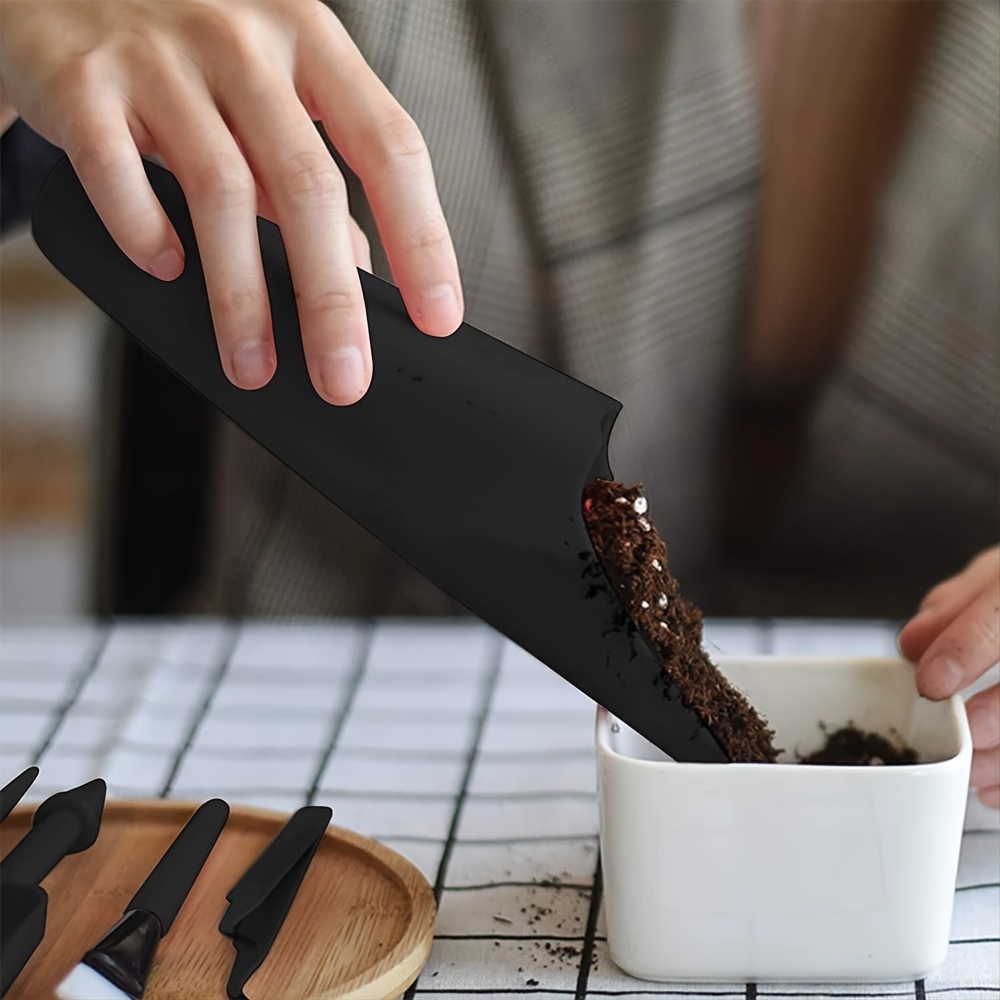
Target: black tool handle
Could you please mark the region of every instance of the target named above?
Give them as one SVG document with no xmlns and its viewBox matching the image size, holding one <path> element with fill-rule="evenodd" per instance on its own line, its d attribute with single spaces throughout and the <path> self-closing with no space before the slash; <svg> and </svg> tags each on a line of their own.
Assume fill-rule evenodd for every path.
<svg viewBox="0 0 1000 1000">
<path fill-rule="evenodd" d="M 31 765 L 23 771 L 0 790 L 0 821 L 6 818 L 27 792 L 39 774 L 38 766 Z"/>
<path fill-rule="evenodd" d="M 3 880 L 25 884 L 39 884 L 65 855 L 86 850 L 95 842 L 100 826 L 106 793 L 106 783 L 101 779 L 95 779 L 75 788 L 55 794 L 39 805 L 34 814 L 32 828 L 0 863 L 0 876 Z"/>
<path fill-rule="evenodd" d="M 47 908 L 47 895 L 40 886 L 0 880 L 0 997 L 4 996 L 44 937 Z"/>
<path fill-rule="evenodd" d="M 72 845 L 79 835 L 82 826 L 79 819 L 72 811 L 53 816 L 37 825 L 25 835 L 0 865 L 0 879 L 31 885 L 38 885 L 71 850 Z"/>
<path fill-rule="evenodd" d="M 40 804 L 34 812 L 32 827 L 0 864 L 0 995 L 4 994 L 43 939 L 47 907 L 47 895 L 39 884 L 66 855 L 86 850 L 95 842 L 99 831 L 106 794 L 106 785 L 102 779 L 95 779 L 78 787 L 53 795 Z"/>
<path fill-rule="evenodd" d="M 194 813 L 132 899 L 126 910 L 146 910 L 158 918 L 164 935 L 168 932 L 222 831 L 229 817 L 229 805 L 221 799 L 212 799 L 201 805 Z"/>
</svg>

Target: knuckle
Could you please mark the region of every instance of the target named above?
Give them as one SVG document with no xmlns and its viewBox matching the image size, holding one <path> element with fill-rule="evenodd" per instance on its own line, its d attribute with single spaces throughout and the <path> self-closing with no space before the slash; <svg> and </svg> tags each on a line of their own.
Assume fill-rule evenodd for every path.
<svg viewBox="0 0 1000 1000">
<path fill-rule="evenodd" d="M 79 174 L 84 176 L 117 175 L 131 158 L 132 150 L 123 143 L 111 141 L 100 135 L 83 136 L 66 151 Z"/>
<path fill-rule="evenodd" d="M 332 28 L 343 30 L 339 20 L 331 8 L 319 0 L 289 0 L 288 6 L 290 14 L 295 18 L 304 29 L 328 30 Z"/>
<path fill-rule="evenodd" d="M 380 161 L 384 164 L 400 161 L 422 164 L 430 158 L 427 148 L 419 128 L 410 116 L 400 110 L 397 114 L 384 121 L 378 129 L 376 147 Z"/>
<path fill-rule="evenodd" d="M 216 49 L 223 50 L 230 59 L 235 57 L 242 61 L 256 57 L 259 51 L 256 35 L 251 29 L 250 19 L 238 16 L 238 12 L 231 6 L 215 4 L 197 4 L 188 8 L 190 15 L 196 22 L 192 27 L 196 37 L 200 37 L 206 45 Z"/>
<path fill-rule="evenodd" d="M 225 292 L 220 296 L 213 311 L 221 327 L 227 332 L 237 333 L 247 326 L 252 324 L 263 308 L 263 300 L 260 290 L 252 287 L 246 287 Z"/>
<path fill-rule="evenodd" d="M 432 224 L 419 229 L 413 234 L 410 243 L 410 249 L 421 254 L 433 254 L 449 246 L 450 238 L 446 229 L 442 225 Z"/>
<path fill-rule="evenodd" d="M 346 185 L 331 158 L 325 153 L 303 152 L 287 158 L 281 165 L 279 171 L 279 181 L 283 192 L 296 203 L 346 203 Z"/>
<path fill-rule="evenodd" d="M 314 320 L 321 320 L 325 317 L 336 316 L 342 317 L 360 307 L 361 303 L 360 293 L 354 289 L 347 286 L 330 288 L 314 294 L 300 298 L 299 307 L 308 317 Z"/>
<path fill-rule="evenodd" d="M 232 85 L 232 80 L 257 81 L 274 64 L 269 52 L 267 25 L 262 23 L 259 12 L 247 9 L 247 5 L 210 3 L 179 4 L 177 16 L 183 19 L 186 38 L 190 40 L 212 88 L 224 90 Z"/>
<path fill-rule="evenodd" d="M 97 48 L 77 54 L 54 71 L 49 75 L 47 92 L 62 95 L 67 102 L 84 103 L 101 81 L 107 78 L 108 70 L 107 55 Z"/>
<path fill-rule="evenodd" d="M 995 651 L 1000 639 L 1000 629 L 998 629 L 998 622 L 995 614 L 988 614 L 973 619 L 973 627 L 977 642 Z"/>
<path fill-rule="evenodd" d="M 289 0 L 291 7 L 291 22 L 297 26 L 300 54 L 323 61 L 357 57 L 358 51 L 348 32 L 329 3 L 318 0 Z"/>
<path fill-rule="evenodd" d="M 224 205 L 245 202 L 255 195 L 255 182 L 253 176 L 245 162 L 235 157 L 215 159 L 202 165 L 194 171 L 188 185 L 191 196 L 196 199 L 207 200 Z"/>
</svg>

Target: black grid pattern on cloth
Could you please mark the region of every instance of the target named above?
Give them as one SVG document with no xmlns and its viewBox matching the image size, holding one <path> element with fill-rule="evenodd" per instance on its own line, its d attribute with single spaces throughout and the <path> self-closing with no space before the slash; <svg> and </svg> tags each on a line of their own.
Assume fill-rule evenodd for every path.
<svg viewBox="0 0 1000 1000">
<path fill-rule="evenodd" d="M 0 634 L 0 760 L 5 780 L 31 761 L 42 767 L 32 800 L 98 775 L 108 779 L 110 795 L 201 800 L 217 794 L 231 801 L 290 811 L 309 801 L 331 804 L 338 823 L 380 840 L 414 861 L 434 887 L 440 908 L 433 953 L 408 997 L 898 997 L 978 1000 L 1000 994 L 999 833 L 994 816 L 969 807 L 956 895 L 951 948 L 945 967 L 925 982 L 880 985 L 682 984 L 640 982 L 625 975 L 610 960 L 602 914 L 593 753 L 593 707 L 588 700 L 486 627 L 475 623 L 316 621 L 278 623 L 190 621 L 4 627 Z M 709 650 L 739 653 L 883 655 L 894 649 L 895 627 L 888 623 L 753 622 L 709 622 L 705 635 Z"/>
</svg>

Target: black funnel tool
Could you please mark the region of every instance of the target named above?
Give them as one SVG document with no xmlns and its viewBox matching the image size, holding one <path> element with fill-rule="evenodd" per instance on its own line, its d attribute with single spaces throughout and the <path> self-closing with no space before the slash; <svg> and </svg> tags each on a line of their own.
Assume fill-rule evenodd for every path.
<svg viewBox="0 0 1000 1000">
<path fill-rule="evenodd" d="M 227 895 L 228 906 L 218 930 L 232 940 L 237 953 L 226 988 L 229 1000 L 246 1000 L 243 987 L 265 959 L 286 917 L 332 817 L 332 809 L 324 806 L 306 806 L 297 810 L 274 839 L 259 856 Z"/>
<path fill-rule="evenodd" d="M 24 796 L 39 774 L 39 768 L 33 765 L 27 768 L 0 790 L 0 821 L 4 820 Z"/>
<path fill-rule="evenodd" d="M 48 894 L 39 884 L 66 855 L 81 852 L 92 846 L 98 836 L 106 794 L 106 785 L 102 779 L 95 779 L 76 788 L 55 794 L 40 804 L 35 811 L 31 829 L 0 863 L 0 997 L 4 994 L 19 974 L 44 936 Z"/>
<path fill-rule="evenodd" d="M 374 357 L 374 380 L 365 398 L 348 408 L 329 405 L 314 392 L 305 366 L 289 269 L 277 226 L 259 219 L 258 226 L 278 357 L 278 372 L 267 386 L 249 393 L 228 382 L 219 361 L 200 259 L 182 190 L 171 173 L 147 162 L 146 171 L 185 248 L 186 268 L 177 280 L 162 283 L 130 262 L 108 234 L 66 158 L 53 169 L 33 212 L 33 234 L 40 249 L 61 272 L 166 365 L 284 463 L 450 595 L 677 760 L 722 762 L 728 759 L 696 714 L 687 708 L 609 586 L 593 586 L 605 579 L 581 516 L 582 490 L 597 477 L 612 478 L 607 456 L 608 440 L 620 403 L 465 324 L 450 339 L 425 336 L 411 323 L 397 288 L 361 271 Z"/>
</svg>

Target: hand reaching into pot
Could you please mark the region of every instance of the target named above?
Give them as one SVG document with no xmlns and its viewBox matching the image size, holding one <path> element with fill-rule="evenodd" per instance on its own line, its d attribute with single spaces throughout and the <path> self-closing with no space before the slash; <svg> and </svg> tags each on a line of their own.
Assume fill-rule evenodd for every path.
<svg viewBox="0 0 1000 1000">
<path fill-rule="evenodd" d="M 917 665 L 916 682 L 921 695 L 936 700 L 947 698 L 971 684 L 1000 660 L 1000 546 L 983 552 L 961 572 L 932 589 L 923 600 L 919 612 L 902 630 L 899 637 L 900 651 Z M 1000 809 L 1000 687 L 995 685 L 968 698 L 967 708 L 974 749 L 970 782 L 983 804 Z"/>
<path fill-rule="evenodd" d="M 371 380 L 372 365 L 364 303 L 356 267 L 371 268 L 367 241 L 349 214 L 345 183 L 313 123 L 320 120 L 334 145 L 362 181 L 397 282 L 414 323 L 427 335 L 450 335 L 462 321 L 462 296 L 455 254 L 437 194 L 429 155 L 419 130 L 372 71 L 335 16 L 317 0 L 88 0 L 0 0 L 0 81 L 6 126 L 16 114 L 68 155 L 98 213 L 122 250 L 135 264 L 164 281 L 176 278 L 184 268 L 182 245 L 146 180 L 140 156 L 156 154 L 177 177 L 187 197 L 202 260 L 222 364 L 230 380 L 247 390 L 261 387 L 272 377 L 276 364 L 267 295 L 257 240 L 256 215 L 268 217 L 281 227 L 296 292 L 305 354 L 314 388 L 330 403 L 349 404 L 363 396 Z"/>
</svg>

